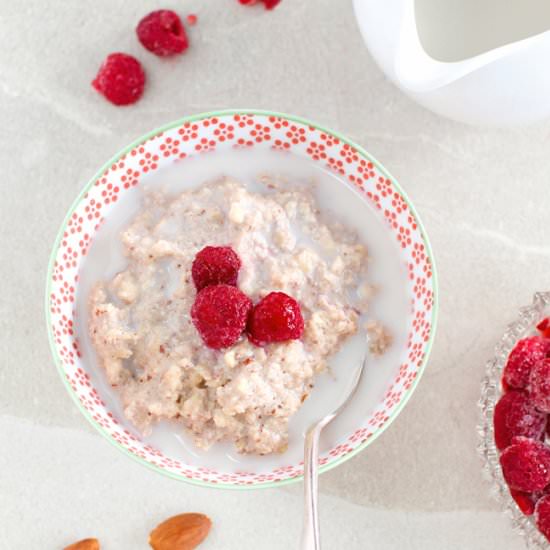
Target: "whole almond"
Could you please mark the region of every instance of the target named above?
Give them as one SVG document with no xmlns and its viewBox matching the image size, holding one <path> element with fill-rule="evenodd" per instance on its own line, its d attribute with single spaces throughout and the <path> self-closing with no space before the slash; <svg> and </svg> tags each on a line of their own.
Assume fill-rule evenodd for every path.
<svg viewBox="0 0 550 550">
<path fill-rule="evenodd" d="M 149 539 L 149 543 L 153 550 L 192 550 L 202 543 L 209 533 L 211 526 L 211 521 L 206 515 L 197 513 L 187 513 L 171 517 L 158 525 L 150 534 Z"/>
<path fill-rule="evenodd" d="M 87 538 L 89 539 L 84 539 L 68 546 L 63 550 L 100 550 L 100 545 L 98 539 L 94 538 Z"/>
</svg>

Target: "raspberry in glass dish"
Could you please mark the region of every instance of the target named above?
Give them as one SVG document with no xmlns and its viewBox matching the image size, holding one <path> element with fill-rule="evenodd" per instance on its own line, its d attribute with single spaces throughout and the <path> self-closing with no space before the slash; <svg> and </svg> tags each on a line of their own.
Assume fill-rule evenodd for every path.
<svg viewBox="0 0 550 550">
<path fill-rule="evenodd" d="M 534 512 L 536 524 L 541 533 L 550 541 L 550 495 L 546 495 L 539 500 L 536 504 Z"/>
<path fill-rule="evenodd" d="M 147 16 L 143 17 L 136 28 L 136 33 L 140 42 L 147 50 L 160 57 L 167 57 L 177 55 L 182 53 L 188 48 L 189 43 L 185 29 L 179 16 L 173 10 L 159 10 L 149 13 Z"/>
<path fill-rule="evenodd" d="M 545 358 L 549 348 L 548 341 L 539 336 L 532 336 L 519 341 L 511 352 L 503 372 L 503 379 L 509 387 L 521 389 L 528 386 L 530 372 L 535 363 Z"/>
<path fill-rule="evenodd" d="M 146 79 L 144 71 L 139 61 L 132 56 L 122 53 L 112 53 L 105 59 L 91 85 L 109 101 L 118 106 L 130 105 L 138 101 L 141 97 L 143 93 Z"/>
<path fill-rule="evenodd" d="M 531 370 L 529 380 L 529 396 L 534 406 L 540 411 L 546 413 L 550 413 L 550 358 L 545 358 L 536 363 Z"/>
<path fill-rule="evenodd" d="M 510 488 L 514 490 L 529 493 L 543 490 L 550 482 L 550 449 L 542 442 L 523 437 L 516 437 L 511 445 L 504 450 L 500 457 L 500 461 L 504 477 Z"/>
<path fill-rule="evenodd" d="M 531 401 L 529 394 L 523 391 L 512 390 L 501 397 L 495 408 L 494 417 L 494 422 L 495 442 L 499 450 L 503 450 L 511 444 L 513 438 L 517 436 L 523 436 L 539 440 L 544 436 L 547 420 L 547 415 L 539 411 Z"/>
<path fill-rule="evenodd" d="M 527 493 L 510 489 L 510 494 L 523 514 L 529 516 L 533 514 L 535 510 L 535 506 L 538 500 L 538 493 Z"/>
</svg>

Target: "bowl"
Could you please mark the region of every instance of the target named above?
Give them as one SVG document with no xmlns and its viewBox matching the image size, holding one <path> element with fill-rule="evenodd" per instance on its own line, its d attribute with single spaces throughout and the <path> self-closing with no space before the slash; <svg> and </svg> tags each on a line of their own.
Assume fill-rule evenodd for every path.
<svg viewBox="0 0 550 550">
<path fill-rule="evenodd" d="M 393 421 L 411 396 L 427 363 L 435 334 L 437 310 L 437 286 L 434 262 L 428 239 L 416 211 L 396 181 L 377 160 L 345 137 L 299 117 L 265 111 L 231 110 L 196 115 L 173 122 L 140 138 L 109 160 L 85 186 L 64 219 L 53 248 L 48 269 L 46 295 L 47 328 L 54 360 L 67 389 L 86 418 L 111 443 L 137 461 L 171 477 L 200 485 L 230 488 L 278 486 L 299 480 L 303 474 L 302 451 L 303 433 L 311 422 L 326 412 L 327 404 L 337 398 L 348 380 L 343 370 L 362 355 L 364 344 L 338 352 L 330 375 L 317 376 L 315 391 L 291 420 L 289 451 L 276 456 L 242 456 L 220 443 L 207 452 L 196 449 L 185 434 L 161 427 L 148 437 L 143 437 L 124 419 L 114 390 L 109 387 L 88 340 L 85 315 L 86 281 L 97 265 L 90 261 L 98 233 L 106 223 L 124 218 L 124 207 L 140 189 L 183 174 L 190 180 L 227 172 L 262 161 L 263 155 L 276 154 L 281 175 L 301 181 L 312 177 L 323 182 L 319 188 L 330 214 L 349 221 L 370 248 L 372 281 L 381 287 L 371 306 L 378 320 L 395 323 L 394 344 L 386 355 L 371 360 L 354 403 L 322 434 L 320 460 L 321 472 L 343 463 L 373 442 Z M 226 166 L 224 158 L 235 153 L 248 155 L 249 161 Z M 197 163 L 209 170 L 196 169 Z"/>
<path fill-rule="evenodd" d="M 502 394 L 501 380 L 502 372 L 507 361 L 508 356 L 518 340 L 527 336 L 537 334 L 536 325 L 543 319 L 550 316 L 550 292 L 539 292 L 534 294 L 532 305 L 521 308 L 517 319 L 508 326 L 504 334 L 496 346 L 494 357 L 488 361 L 486 368 L 486 375 L 482 383 L 481 397 L 479 402 L 480 412 L 480 421 L 478 429 L 479 441 L 478 449 L 483 462 L 485 475 L 490 482 L 492 495 L 499 503 L 502 509 L 511 520 L 515 530 L 526 538 L 527 548 L 538 549 L 548 549 L 548 541 L 539 531 L 535 524 L 533 517 L 524 515 L 512 498 L 503 476 L 499 461 L 500 454 L 495 444 L 493 420 L 495 407 Z"/>
</svg>

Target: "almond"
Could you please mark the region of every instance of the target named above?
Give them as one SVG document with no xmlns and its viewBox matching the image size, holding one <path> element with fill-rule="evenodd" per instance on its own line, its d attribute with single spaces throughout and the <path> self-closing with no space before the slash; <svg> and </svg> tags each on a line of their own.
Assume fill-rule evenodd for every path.
<svg viewBox="0 0 550 550">
<path fill-rule="evenodd" d="M 153 550 L 194 550 L 207 536 L 211 527 L 211 521 L 206 515 L 197 513 L 187 513 L 171 517 L 158 525 L 150 534 L 149 539 L 149 543 Z"/>
<path fill-rule="evenodd" d="M 100 545 L 98 539 L 94 538 L 87 538 L 89 539 L 84 539 L 77 542 L 66 547 L 64 550 L 100 550 Z"/>
</svg>

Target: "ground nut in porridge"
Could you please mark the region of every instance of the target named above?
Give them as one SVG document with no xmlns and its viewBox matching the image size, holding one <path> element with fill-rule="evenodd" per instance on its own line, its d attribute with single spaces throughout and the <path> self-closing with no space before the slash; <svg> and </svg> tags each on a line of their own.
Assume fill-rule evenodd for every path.
<svg viewBox="0 0 550 550">
<path fill-rule="evenodd" d="M 312 391 L 314 374 L 326 369 L 327 360 L 358 328 L 359 315 L 366 309 L 371 290 L 366 280 L 367 251 L 351 231 L 321 218 L 313 195 L 303 186 L 299 189 L 266 182 L 262 192 L 251 192 L 240 183 L 226 178 L 174 196 L 159 192 L 148 194 L 141 210 L 121 236 L 127 258 L 127 267 L 110 281 L 97 283 L 89 299 L 91 338 L 110 384 L 118 390 L 127 418 L 145 434 L 158 420 L 173 420 L 193 433 L 197 446 L 205 449 L 219 440 L 233 441 L 239 452 L 263 454 L 286 450 L 289 419 Z M 190 270 L 197 251 L 209 246 L 231 246 L 241 260 L 237 286 L 255 303 L 272 291 L 282 291 L 299 301 L 305 324 L 302 339 L 258 347 L 243 335 L 232 347 L 216 351 L 205 346 L 192 322 L 190 313 L 196 294 Z"/>
</svg>

